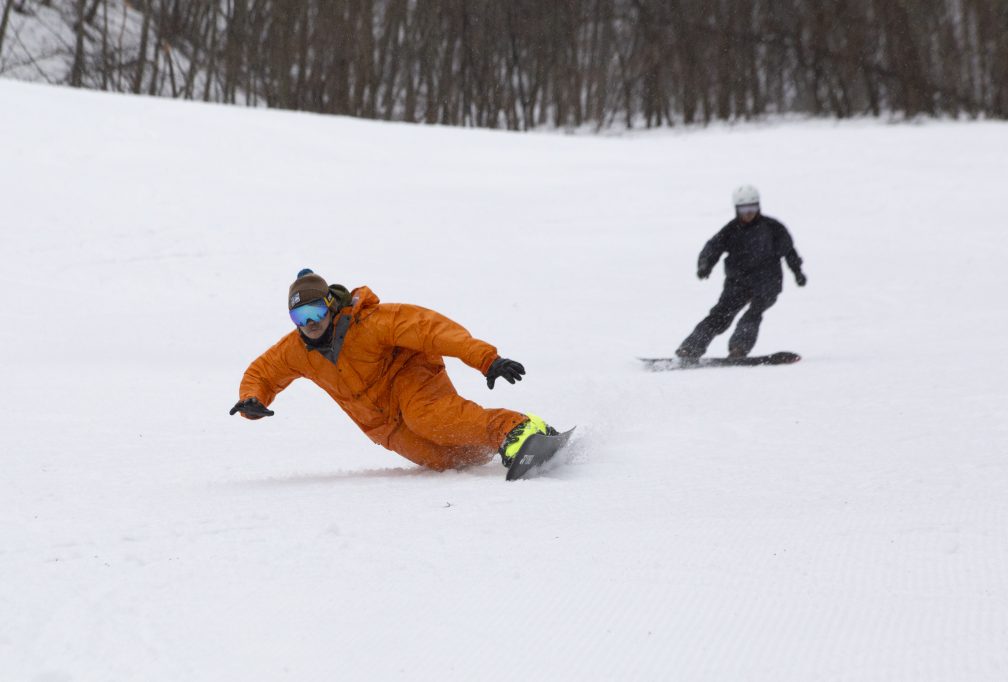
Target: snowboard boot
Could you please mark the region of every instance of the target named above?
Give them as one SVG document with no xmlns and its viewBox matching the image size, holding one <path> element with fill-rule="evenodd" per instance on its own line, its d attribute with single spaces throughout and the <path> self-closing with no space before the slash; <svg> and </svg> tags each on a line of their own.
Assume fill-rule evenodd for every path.
<svg viewBox="0 0 1008 682">
<path fill-rule="evenodd" d="M 704 350 L 688 344 L 684 343 L 677 348 L 675 352 L 676 356 L 684 360 L 695 360 L 700 358 L 703 354 Z"/>
<path fill-rule="evenodd" d="M 680 358 L 682 366 L 687 366 L 699 364 L 699 358 L 703 355 L 703 351 L 693 347 L 684 344 L 675 350 L 675 355 Z"/>
<path fill-rule="evenodd" d="M 739 359 L 744 358 L 748 356 L 748 352 L 741 349 L 735 348 L 733 349 L 729 349 L 728 358 L 733 359 Z"/>
<path fill-rule="evenodd" d="M 516 456 L 530 436 L 537 433 L 554 436 L 558 434 L 557 430 L 545 423 L 540 417 L 533 415 L 526 415 L 527 419 L 508 432 L 499 450 L 502 460 L 502 464 L 509 469 Z"/>
</svg>

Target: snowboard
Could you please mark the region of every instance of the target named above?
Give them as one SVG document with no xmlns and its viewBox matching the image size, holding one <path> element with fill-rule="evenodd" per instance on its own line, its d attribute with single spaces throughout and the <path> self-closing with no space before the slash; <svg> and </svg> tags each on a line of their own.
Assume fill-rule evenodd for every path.
<svg viewBox="0 0 1008 682">
<path fill-rule="evenodd" d="M 767 355 L 749 356 L 740 358 L 718 357 L 684 358 L 675 357 L 667 358 L 639 358 L 649 371 L 664 371 L 713 367 L 753 366 L 791 364 L 799 361 L 802 357 L 797 353 L 786 351 L 782 351 Z"/>
<path fill-rule="evenodd" d="M 543 465 L 550 461 L 556 453 L 566 445 L 575 429 L 571 429 L 556 435 L 549 435 L 538 433 L 531 435 L 525 442 L 507 471 L 506 480 L 510 481 L 526 477 L 531 477 L 541 472 Z"/>
</svg>

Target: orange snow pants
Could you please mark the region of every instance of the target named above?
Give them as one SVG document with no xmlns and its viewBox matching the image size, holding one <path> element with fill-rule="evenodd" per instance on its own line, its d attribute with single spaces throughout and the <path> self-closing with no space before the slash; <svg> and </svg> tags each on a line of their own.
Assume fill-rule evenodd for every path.
<svg viewBox="0 0 1008 682">
<path fill-rule="evenodd" d="M 387 447 L 415 463 L 436 470 L 444 470 L 489 462 L 499 448 L 508 432 L 526 419 L 524 414 L 505 409 L 487 409 L 458 395 L 443 366 L 439 367 L 418 363 L 408 365 L 396 376 L 391 387 L 392 406 L 398 411 L 398 425 L 390 434 Z"/>
</svg>

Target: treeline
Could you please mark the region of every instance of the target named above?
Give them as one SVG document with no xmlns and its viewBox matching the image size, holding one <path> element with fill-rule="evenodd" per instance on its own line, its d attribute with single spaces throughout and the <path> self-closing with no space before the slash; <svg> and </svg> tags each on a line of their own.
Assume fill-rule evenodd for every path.
<svg viewBox="0 0 1008 682">
<path fill-rule="evenodd" d="M 751 118 L 790 112 L 834 117 L 945 115 L 1008 117 L 1008 0 L 131 0 L 143 16 L 140 45 L 134 55 L 114 54 L 115 39 L 102 29 L 103 6 L 112 0 L 74 0 L 79 19 L 72 83 L 112 89 L 159 92 L 179 97 L 405 121 L 519 129 L 541 126 L 657 126 Z M 101 52 L 85 47 L 101 41 Z"/>
</svg>

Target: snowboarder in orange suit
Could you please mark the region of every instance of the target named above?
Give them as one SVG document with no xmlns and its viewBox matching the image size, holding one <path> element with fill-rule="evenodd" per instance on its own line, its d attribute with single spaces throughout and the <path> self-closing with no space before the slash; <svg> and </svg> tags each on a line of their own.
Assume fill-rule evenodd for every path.
<svg viewBox="0 0 1008 682">
<path fill-rule="evenodd" d="M 310 379 L 330 395 L 371 440 L 422 466 L 442 470 L 486 463 L 498 451 L 507 467 L 522 444 L 533 433 L 557 433 L 538 417 L 504 409 L 487 409 L 458 395 L 446 372 L 443 356 L 455 357 L 484 374 L 491 390 L 496 380 L 520 381 L 525 372 L 522 364 L 499 356 L 495 347 L 470 335 L 463 327 L 434 311 L 408 304 L 383 304 L 367 286 L 349 291 L 340 285 L 328 285 L 323 278 L 307 269 L 300 271 L 288 291 L 288 310 L 297 327 L 250 364 L 241 381 L 238 402 L 230 411 L 254 420 L 275 414 L 267 408 L 279 392 L 300 376 Z"/>
</svg>

